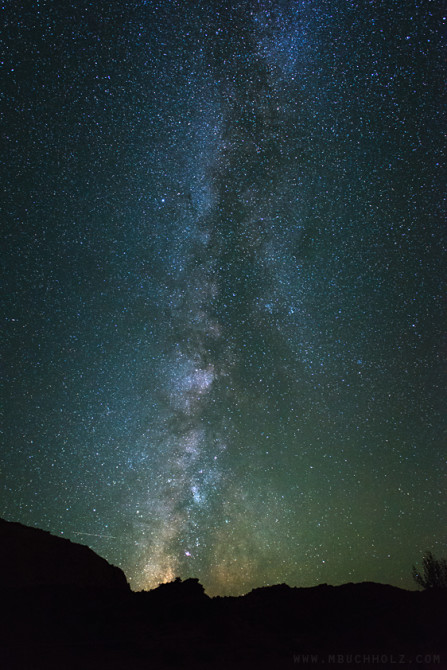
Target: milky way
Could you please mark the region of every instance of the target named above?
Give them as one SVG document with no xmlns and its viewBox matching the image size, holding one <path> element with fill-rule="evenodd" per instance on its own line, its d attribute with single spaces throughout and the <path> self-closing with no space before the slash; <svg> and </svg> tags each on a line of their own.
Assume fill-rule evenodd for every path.
<svg viewBox="0 0 447 670">
<path fill-rule="evenodd" d="M 197 576 L 210 594 L 243 593 L 256 586 L 281 582 L 297 585 L 372 580 L 411 586 L 411 566 L 426 549 L 445 552 L 445 432 L 442 336 L 446 238 L 441 203 L 443 176 L 443 15 L 435 2 L 268 1 L 250 2 L 49 2 L 5 4 L 4 119 L 4 220 L 6 224 L 5 377 L 6 430 L 2 451 L 1 515 L 86 543 L 124 571 L 134 589 L 150 588 L 176 577 Z"/>
</svg>

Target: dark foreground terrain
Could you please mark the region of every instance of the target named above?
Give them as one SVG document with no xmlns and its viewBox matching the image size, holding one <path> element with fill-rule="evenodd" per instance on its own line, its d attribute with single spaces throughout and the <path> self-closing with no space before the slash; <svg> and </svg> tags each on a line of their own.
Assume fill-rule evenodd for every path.
<svg viewBox="0 0 447 670">
<path fill-rule="evenodd" d="M 282 668 L 447 668 L 447 599 L 444 593 L 435 591 L 413 592 L 375 583 L 348 584 L 338 587 L 292 588 L 282 585 L 257 589 L 240 598 L 208 598 L 197 580 L 176 581 L 149 592 L 134 593 L 130 591 L 123 573 L 87 548 L 38 530 L 0 520 L 0 670 L 32 669 L 127 670 L 169 668 L 213 669 Z"/>
</svg>

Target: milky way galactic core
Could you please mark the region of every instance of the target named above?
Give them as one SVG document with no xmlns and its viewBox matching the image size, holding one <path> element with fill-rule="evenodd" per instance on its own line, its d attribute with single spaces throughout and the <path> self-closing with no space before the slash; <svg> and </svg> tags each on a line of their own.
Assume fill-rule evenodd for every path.
<svg viewBox="0 0 447 670">
<path fill-rule="evenodd" d="M 4 375 L 5 425 L 1 450 L 1 515 L 86 544 L 124 570 L 133 589 L 148 589 L 176 577 L 198 577 L 209 594 L 240 594 L 258 586 L 283 582 L 296 586 L 370 580 L 411 587 L 411 566 L 428 549 L 441 556 L 446 549 L 445 355 L 444 351 L 446 236 L 443 207 L 446 110 L 443 98 L 446 18 L 437 1 L 261 0 L 255 2 L 43 1 L 4 2 L 2 221 L 5 225 Z"/>
</svg>

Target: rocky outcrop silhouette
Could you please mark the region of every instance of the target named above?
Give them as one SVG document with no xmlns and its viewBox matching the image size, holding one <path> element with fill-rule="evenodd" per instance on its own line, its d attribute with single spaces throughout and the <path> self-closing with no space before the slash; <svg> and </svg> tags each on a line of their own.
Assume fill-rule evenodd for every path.
<svg viewBox="0 0 447 670">
<path fill-rule="evenodd" d="M 325 584 L 310 588 L 296 588 L 283 584 L 255 589 L 242 597 L 208 597 L 197 579 L 176 580 L 147 592 L 131 593 L 123 574 L 89 549 L 37 529 L 0 521 L 1 570 L 0 587 L 0 667 L 9 670 L 80 670 L 157 670 L 180 668 L 200 670 L 247 669 L 267 670 L 299 667 L 326 668 L 332 665 L 338 668 L 447 668 L 447 595 L 440 591 L 408 591 L 391 586 L 367 582 L 334 587 Z"/>
<path fill-rule="evenodd" d="M 45 531 L 0 519 L 0 588 L 20 588 L 49 586 L 109 589 L 116 591 L 130 590 L 126 578 L 122 570 L 110 564 L 87 547 L 53 535 Z"/>
</svg>

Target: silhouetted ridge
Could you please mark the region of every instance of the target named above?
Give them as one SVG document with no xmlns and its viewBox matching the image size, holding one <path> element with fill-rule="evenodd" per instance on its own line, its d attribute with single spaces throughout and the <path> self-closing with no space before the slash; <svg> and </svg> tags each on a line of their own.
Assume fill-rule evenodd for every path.
<svg viewBox="0 0 447 670">
<path fill-rule="evenodd" d="M 311 668 L 330 668 L 330 657 L 351 657 L 355 654 L 387 659 L 382 664 L 363 662 L 352 664 L 337 659 L 337 667 L 409 667 L 447 668 L 447 598 L 442 590 L 408 591 L 392 586 L 367 582 L 333 587 L 326 584 L 308 588 L 290 587 L 284 584 L 258 588 L 243 596 L 209 598 L 197 579 L 175 580 L 147 592 L 131 593 L 122 571 L 110 565 L 88 548 L 39 530 L 0 520 L 1 566 L 0 590 L 0 668 L 10 670 L 138 670 L 207 669 L 261 670 L 299 667 L 293 658 L 316 653 L 321 662 L 312 662 Z M 397 664 L 402 655 L 410 659 L 423 658 L 419 665 Z"/>
<path fill-rule="evenodd" d="M 0 556 L 0 588 L 20 588 L 44 586 L 73 587 L 117 590 L 118 591 L 129 590 L 126 578 L 122 570 L 110 564 L 86 546 L 74 543 L 67 539 L 55 536 L 45 531 L 0 519 L 0 545 L 2 549 Z"/>
</svg>

